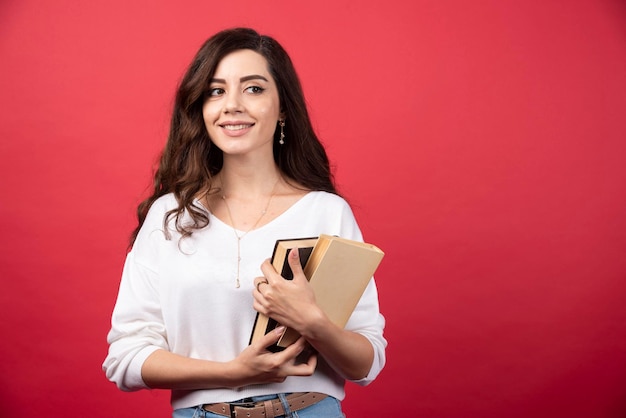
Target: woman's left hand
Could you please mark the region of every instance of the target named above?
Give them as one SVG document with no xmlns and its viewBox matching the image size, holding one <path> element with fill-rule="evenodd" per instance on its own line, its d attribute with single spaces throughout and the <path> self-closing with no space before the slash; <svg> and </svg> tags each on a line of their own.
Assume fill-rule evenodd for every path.
<svg viewBox="0 0 626 418">
<path fill-rule="evenodd" d="M 285 280 L 274 268 L 268 259 L 261 266 L 264 277 L 255 278 L 254 307 L 257 311 L 274 319 L 281 324 L 294 329 L 304 336 L 307 329 L 324 319 L 325 315 L 317 305 L 313 291 L 303 272 L 299 257 L 298 249 L 292 249 L 289 254 L 288 261 L 293 273 L 293 280 Z"/>
<path fill-rule="evenodd" d="M 347 379 L 358 380 L 366 377 L 372 365 L 374 358 L 374 350 L 372 345 L 365 336 L 354 332 L 348 331 L 332 323 L 326 314 L 317 305 L 313 291 L 302 270 L 299 258 L 298 249 L 290 251 L 288 261 L 294 276 L 293 280 L 286 280 L 276 271 L 267 259 L 261 266 L 264 277 L 255 278 L 254 303 L 254 308 L 259 312 L 272 318 L 282 325 L 292 328 L 296 331 L 339 373 Z"/>
</svg>

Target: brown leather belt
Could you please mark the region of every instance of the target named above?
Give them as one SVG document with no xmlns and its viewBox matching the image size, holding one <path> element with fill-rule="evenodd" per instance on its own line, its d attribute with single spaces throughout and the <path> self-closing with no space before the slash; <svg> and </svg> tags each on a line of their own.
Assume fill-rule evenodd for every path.
<svg viewBox="0 0 626 418">
<path fill-rule="evenodd" d="M 202 408 L 207 411 L 223 416 L 234 418 L 272 418 L 286 414 L 280 399 L 276 398 L 265 401 L 253 402 L 219 403 L 205 404 Z M 327 395 L 314 392 L 291 393 L 285 397 L 291 411 L 298 411 L 313 405 L 327 397 Z"/>
</svg>

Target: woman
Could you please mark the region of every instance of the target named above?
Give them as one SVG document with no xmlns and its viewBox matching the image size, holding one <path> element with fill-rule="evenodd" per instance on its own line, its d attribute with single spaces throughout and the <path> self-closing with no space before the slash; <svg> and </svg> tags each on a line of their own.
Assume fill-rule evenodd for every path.
<svg viewBox="0 0 626 418">
<path fill-rule="evenodd" d="M 108 378 L 125 391 L 146 388 L 171 388 L 174 417 L 216 416 L 276 416 L 323 417 L 343 416 L 339 402 L 344 396 L 345 379 L 366 385 L 376 377 L 385 363 L 384 319 L 379 311 L 375 284 L 372 280 L 344 330 L 332 324 L 320 309 L 302 272 L 296 250 L 288 257 L 295 276 L 293 281 L 284 281 L 267 260 L 277 239 L 317 236 L 323 233 L 361 240 L 361 234 L 348 204 L 335 192 L 325 151 L 313 131 L 296 71 L 284 49 L 274 39 L 243 28 L 223 31 L 210 38 L 200 49 L 183 79 L 177 93 L 169 137 L 155 177 L 153 194 L 138 207 L 139 224 L 133 235 L 132 248 L 127 257 L 108 339 L 110 348 L 103 366 Z M 278 333 L 267 334 L 262 340 L 248 345 L 257 310 L 298 331 L 303 337 L 282 352 L 272 353 L 265 348 L 278 341 Z"/>
</svg>

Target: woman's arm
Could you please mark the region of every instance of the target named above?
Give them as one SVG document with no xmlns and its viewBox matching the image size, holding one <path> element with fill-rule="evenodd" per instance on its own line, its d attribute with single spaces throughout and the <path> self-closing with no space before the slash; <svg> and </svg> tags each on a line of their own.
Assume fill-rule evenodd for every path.
<svg viewBox="0 0 626 418">
<path fill-rule="evenodd" d="M 288 260 L 294 274 L 294 279 L 288 281 L 283 279 L 267 260 L 261 267 L 267 281 L 267 285 L 260 285 L 254 292 L 254 308 L 258 311 L 275 319 L 280 323 L 290 327 L 299 332 L 336 371 L 348 380 L 359 380 L 365 378 L 370 370 L 374 359 L 374 349 L 368 339 L 361 334 L 343 329 L 332 323 L 316 303 L 313 292 L 303 272 L 300 264 L 298 251 L 291 250 Z"/>
<path fill-rule="evenodd" d="M 280 336 L 282 329 L 266 335 L 261 339 L 248 347 L 237 357 L 229 362 L 216 362 L 190 358 L 178 355 L 165 350 L 158 350 L 149 355 L 143 364 L 141 372 L 144 381 L 150 388 L 177 389 L 187 389 L 234 388 L 254 384 L 283 382 L 287 376 L 308 376 L 314 372 L 317 360 L 316 356 L 311 356 L 306 363 L 296 363 L 296 358 L 303 350 L 306 344 L 304 338 L 300 338 L 296 343 L 279 353 L 271 353 L 264 348 L 276 342 Z"/>
<path fill-rule="evenodd" d="M 201 389 L 223 387 L 240 387 L 248 384 L 281 382 L 289 375 L 304 376 L 313 374 L 316 364 L 316 358 L 312 357 L 304 364 L 295 363 L 295 359 L 306 345 L 303 340 L 292 350 L 274 354 L 264 348 L 275 343 L 279 336 L 271 333 L 254 345 L 247 347 L 238 354 L 233 354 L 231 361 L 221 362 L 201 360 L 175 354 L 170 351 L 160 303 L 158 276 L 155 271 L 136 261 L 136 250 L 129 253 L 125 265 L 117 301 L 112 317 L 112 327 L 107 338 L 110 345 L 108 354 L 103 365 L 107 377 L 125 391 L 133 391 L 148 387 L 175 389 Z"/>
</svg>

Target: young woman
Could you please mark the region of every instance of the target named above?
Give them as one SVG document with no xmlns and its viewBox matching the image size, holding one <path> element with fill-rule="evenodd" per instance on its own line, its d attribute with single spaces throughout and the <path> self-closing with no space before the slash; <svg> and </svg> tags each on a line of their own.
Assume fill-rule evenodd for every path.
<svg viewBox="0 0 626 418">
<path fill-rule="evenodd" d="M 332 324 L 318 306 L 300 267 L 297 250 L 287 257 L 295 276 L 293 281 L 283 280 L 267 260 L 277 239 L 334 235 L 359 240 L 363 238 L 349 206 L 335 191 L 326 154 L 312 129 L 299 80 L 287 53 L 274 39 L 242 28 L 223 31 L 210 38 L 197 53 L 178 89 L 168 141 L 155 176 L 153 194 L 137 208 L 139 221 L 126 261 L 108 338 L 110 349 L 103 366 L 108 378 L 125 391 L 146 388 L 171 388 L 174 417 L 271 416 L 340 417 L 345 379 L 366 385 L 378 375 L 385 362 L 384 320 L 379 311 L 376 287 L 372 279 L 344 330 Z M 248 345 L 257 310 L 298 331 L 303 337 L 284 351 L 273 353 L 265 348 L 278 341 L 278 333 L 267 334 L 261 341 Z"/>
</svg>

